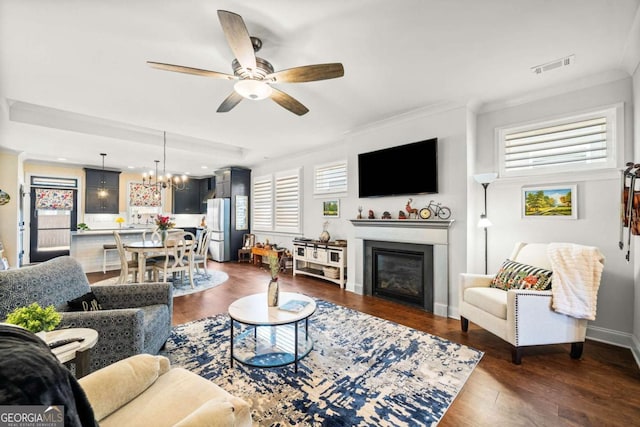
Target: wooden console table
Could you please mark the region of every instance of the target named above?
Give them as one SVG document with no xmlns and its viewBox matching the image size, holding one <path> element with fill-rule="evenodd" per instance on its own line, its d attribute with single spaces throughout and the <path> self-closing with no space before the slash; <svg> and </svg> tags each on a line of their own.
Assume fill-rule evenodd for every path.
<svg viewBox="0 0 640 427">
<path fill-rule="evenodd" d="M 251 250 L 252 260 L 255 265 L 260 265 L 263 261 L 262 257 L 267 257 L 272 255 L 278 257 L 279 261 L 285 252 L 284 248 L 276 250 L 256 247 L 254 246 Z"/>
</svg>

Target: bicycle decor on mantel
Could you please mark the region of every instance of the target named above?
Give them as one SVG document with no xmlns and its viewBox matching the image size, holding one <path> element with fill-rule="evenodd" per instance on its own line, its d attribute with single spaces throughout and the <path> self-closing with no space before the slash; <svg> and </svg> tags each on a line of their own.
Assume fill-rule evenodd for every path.
<svg viewBox="0 0 640 427">
<path fill-rule="evenodd" d="M 418 214 L 420 218 L 426 220 L 432 218 L 432 217 L 437 218 L 444 220 L 448 219 L 451 215 L 451 211 L 448 207 L 444 206 L 440 203 L 435 203 L 432 199 L 427 206 L 419 210 Z"/>
<path fill-rule="evenodd" d="M 405 206 L 404 210 L 399 210 L 397 220 L 405 220 L 413 218 L 426 220 L 430 219 L 435 220 L 446 220 L 450 218 L 451 214 L 451 209 L 439 203 L 437 203 L 433 200 L 430 201 L 428 205 L 420 209 L 414 208 L 411 205 L 414 199 L 409 198 Z M 384 211 L 381 218 L 384 220 L 387 219 L 393 219 L 389 211 Z M 369 209 L 368 220 L 375 220 L 376 218 L 373 210 Z M 359 206 L 357 220 L 363 220 L 362 213 L 362 207 Z"/>
<path fill-rule="evenodd" d="M 435 203 L 432 199 L 429 204 L 421 209 L 413 208 L 410 204 L 414 201 L 410 197 L 405 207 L 407 214 L 405 215 L 403 211 L 399 211 L 399 219 L 410 219 L 412 216 L 426 220 L 433 217 L 445 220 L 451 216 L 451 212 L 449 208 L 440 204 L 442 203 Z"/>
</svg>

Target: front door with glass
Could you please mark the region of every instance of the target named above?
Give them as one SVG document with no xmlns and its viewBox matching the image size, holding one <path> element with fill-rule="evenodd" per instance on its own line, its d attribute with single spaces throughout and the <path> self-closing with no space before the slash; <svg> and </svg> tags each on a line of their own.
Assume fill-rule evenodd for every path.
<svg viewBox="0 0 640 427">
<path fill-rule="evenodd" d="M 77 190 L 66 188 L 47 188 L 31 186 L 30 232 L 30 262 L 42 262 L 60 256 L 69 255 L 70 245 L 70 232 L 76 229 L 77 217 Z"/>
</svg>

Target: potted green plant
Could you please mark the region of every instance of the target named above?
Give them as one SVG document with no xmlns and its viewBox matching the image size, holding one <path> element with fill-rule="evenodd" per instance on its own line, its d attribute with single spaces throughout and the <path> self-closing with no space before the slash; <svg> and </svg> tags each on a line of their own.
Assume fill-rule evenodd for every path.
<svg viewBox="0 0 640 427">
<path fill-rule="evenodd" d="M 86 223 L 80 223 L 78 224 L 77 225 L 77 230 L 80 231 L 90 230 L 90 229 Z"/>
<path fill-rule="evenodd" d="M 61 321 L 61 315 L 56 311 L 54 306 L 50 305 L 43 309 L 38 303 L 35 302 L 26 307 L 19 307 L 9 313 L 6 319 L 6 323 L 8 323 L 20 326 L 34 333 L 45 332 L 53 330 Z"/>
</svg>

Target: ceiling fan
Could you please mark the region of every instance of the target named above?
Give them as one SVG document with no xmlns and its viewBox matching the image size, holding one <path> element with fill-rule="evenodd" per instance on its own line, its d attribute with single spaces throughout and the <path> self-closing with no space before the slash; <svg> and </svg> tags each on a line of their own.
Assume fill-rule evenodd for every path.
<svg viewBox="0 0 640 427">
<path fill-rule="evenodd" d="M 293 83 L 308 82 L 342 77 L 344 73 L 343 65 L 339 63 L 316 64 L 296 67 L 275 72 L 273 66 L 266 60 L 258 57 L 254 54 L 259 51 L 262 46 L 262 41 L 255 37 L 250 37 L 243 19 L 240 15 L 224 10 L 218 10 L 217 14 L 227 41 L 236 58 L 232 62 L 233 75 L 219 72 L 177 65 L 147 61 L 150 66 L 159 69 L 221 79 L 237 80 L 234 86 L 234 90 L 220 105 L 216 112 L 228 112 L 244 99 L 257 100 L 270 98 L 284 108 L 298 115 L 304 115 L 310 110 L 292 96 L 272 86 L 273 83 Z"/>
</svg>

